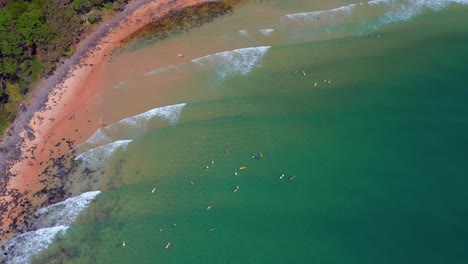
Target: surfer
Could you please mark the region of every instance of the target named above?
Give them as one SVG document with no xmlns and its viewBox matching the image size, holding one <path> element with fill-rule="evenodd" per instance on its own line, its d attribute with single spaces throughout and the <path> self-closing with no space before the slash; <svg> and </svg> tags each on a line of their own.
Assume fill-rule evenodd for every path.
<svg viewBox="0 0 468 264">
<path fill-rule="evenodd" d="M 224 149 L 224 153 L 227 154 L 229 154 L 229 151 L 226 149 Z"/>
<path fill-rule="evenodd" d="M 283 174 L 278 178 L 283 179 L 285 175 L 285 174 Z"/>
<path fill-rule="evenodd" d="M 289 179 L 292 180 L 297 176 L 292 175 Z"/>
<path fill-rule="evenodd" d="M 241 165 L 240 170 L 245 170 L 246 168 L 246 166 L 242 166 Z"/>
<path fill-rule="evenodd" d="M 239 186 L 236 186 L 235 190 L 234 188 L 234 192 L 237 192 L 239 190 Z"/>
<path fill-rule="evenodd" d="M 123 248 L 124 247 L 125 247 L 126 244 L 124 240 L 122 243 Z"/>
<path fill-rule="evenodd" d="M 209 205 L 207 208 L 207 210 L 210 210 L 212 207 L 212 205 Z"/>
<path fill-rule="evenodd" d="M 170 247 L 171 243 L 172 242 L 168 242 L 165 247 L 167 249 Z"/>
<path fill-rule="evenodd" d="M 235 176 L 239 175 L 238 174 L 237 171 L 234 171 Z"/>
<path fill-rule="evenodd" d="M 260 152 L 259 153 L 260 158 L 263 158 L 263 154 L 264 153 Z"/>
<path fill-rule="evenodd" d="M 215 230 L 215 228 L 214 227 L 209 229 L 206 231 L 211 232 Z"/>
<path fill-rule="evenodd" d="M 156 189 L 156 187 L 154 187 L 152 191 L 152 193 L 154 193 Z"/>
</svg>

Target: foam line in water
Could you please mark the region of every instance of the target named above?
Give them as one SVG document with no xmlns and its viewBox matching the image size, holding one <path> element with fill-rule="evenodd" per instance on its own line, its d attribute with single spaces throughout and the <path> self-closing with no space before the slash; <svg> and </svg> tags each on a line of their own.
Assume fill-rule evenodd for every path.
<svg viewBox="0 0 468 264">
<path fill-rule="evenodd" d="M 265 36 L 269 36 L 270 34 L 274 32 L 274 29 L 263 29 L 259 30 L 260 33 Z"/>
<path fill-rule="evenodd" d="M 41 251 L 45 249 L 52 243 L 53 239 L 57 233 L 61 232 L 65 232 L 68 228 L 68 226 L 59 225 L 54 227 L 47 228 L 43 228 L 38 230 L 24 233 L 10 240 L 5 246 L 6 251 L 8 254 L 6 261 L 6 263 L 13 264 L 23 264 L 30 263 L 32 257 Z"/>
<path fill-rule="evenodd" d="M 364 3 L 354 3 L 356 4 L 352 4 L 332 9 L 309 12 L 297 13 L 284 15 L 281 20 L 289 20 L 293 21 L 306 23 L 311 22 L 315 22 L 318 18 L 322 18 L 325 16 L 333 16 L 339 14 L 344 15 L 348 15 L 358 6 L 366 4 Z"/>
<path fill-rule="evenodd" d="M 176 67 L 172 65 L 168 66 L 167 66 L 159 68 L 149 72 L 145 73 L 144 76 L 149 76 L 158 74 L 166 72 L 173 69 L 176 69 Z"/>
<path fill-rule="evenodd" d="M 128 82 L 129 81 L 123 81 L 119 83 L 112 88 L 119 89 L 120 89 L 124 87 Z"/>
<path fill-rule="evenodd" d="M 40 219 L 40 222 L 48 226 L 66 225 L 66 226 L 70 225 L 75 221 L 77 217 L 89 204 L 95 197 L 101 193 L 100 191 L 92 191 L 90 192 L 86 192 L 78 196 L 72 197 L 67 199 L 63 201 L 38 210 L 35 214 L 35 218 Z"/>
<path fill-rule="evenodd" d="M 186 103 L 179 103 L 181 104 L 171 105 L 155 108 L 143 113 L 130 117 L 121 120 L 117 123 L 128 125 L 135 127 L 146 125 L 147 121 L 155 117 L 159 117 L 168 121 L 172 124 L 175 124 L 179 118 L 180 114 Z"/>
<path fill-rule="evenodd" d="M 374 0 L 367 3 L 374 6 L 380 5 L 385 7 L 386 11 L 381 21 L 386 24 L 388 23 L 392 23 L 401 21 L 405 21 L 422 14 L 425 9 L 429 9 L 433 11 L 439 11 L 450 6 L 452 4 L 468 4 L 468 0 L 397 0 Z"/>
<path fill-rule="evenodd" d="M 101 164 L 109 159 L 116 150 L 120 148 L 124 148 L 133 140 L 120 140 L 101 146 L 94 148 L 82 153 L 75 158 L 76 161 L 81 161 L 85 162 L 89 165 L 96 165 Z"/>
<path fill-rule="evenodd" d="M 264 56 L 267 52 L 271 46 L 261 46 L 259 47 L 253 47 L 245 48 L 222 52 L 202 57 L 192 60 L 193 63 L 199 66 L 203 67 L 207 67 L 212 70 L 222 79 L 223 79 L 229 76 L 238 75 L 246 75 L 250 73 L 254 68 L 259 67 Z"/>
<path fill-rule="evenodd" d="M 377 9 L 374 11 L 380 12 L 379 17 L 380 25 L 392 23 L 409 20 L 416 16 L 421 15 L 426 10 L 439 11 L 453 4 L 468 4 L 468 0 L 373 0 L 368 2 L 355 3 L 328 10 L 324 10 L 300 13 L 288 14 L 281 17 L 281 21 L 284 23 L 289 23 L 307 25 L 313 23 L 326 21 L 328 23 L 334 24 L 335 17 L 340 17 L 342 18 L 351 16 L 357 8 L 368 8 Z M 370 27 L 374 27 L 378 25 L 367 25 Z"/>
</svg>

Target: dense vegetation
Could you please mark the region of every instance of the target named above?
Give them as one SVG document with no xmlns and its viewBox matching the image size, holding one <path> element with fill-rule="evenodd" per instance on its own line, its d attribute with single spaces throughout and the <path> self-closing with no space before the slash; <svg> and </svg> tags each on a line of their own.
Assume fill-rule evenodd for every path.
<svg viewBox="0 0 468 264">
<path fill-rule="evenodd" d="M 8 122 L 14 119 L 19 104 L 31 83 L 46 75 L 51 74 L 58 62 L 67 56 L 73 54 L 74 50 L 73 46 L 79 39 L 86 27 L 100 21 L 105 13 L 113 10 L 117 11 L 123 9 L 128 0 L 0 0 L 0 133 L 2 134 Z"/>
</svg>

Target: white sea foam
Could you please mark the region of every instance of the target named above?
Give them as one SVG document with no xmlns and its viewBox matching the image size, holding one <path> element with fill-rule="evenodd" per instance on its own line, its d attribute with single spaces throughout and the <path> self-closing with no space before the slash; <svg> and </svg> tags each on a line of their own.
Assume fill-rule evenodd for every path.
<svg viewBox="0 0 468 264">
<path fill-rule="evenodd" d="M 404 21 L 408 20 L 423 13 L 426 10 L 439 11 L 453 4 L 468 4 L 468 0 L 372 0 L 370 1 L 351 4 L 332 9 L 300 13 L 288 14 L 281 17 L 281 21 L 284 23 L 289 23 L 305 25 L 312 25 L 320 20 L 333 25 L 336 16 L 343 18 L 350 17 L 359 8 L 378 8 L 383 11 L 379 16 L 380 25 Z M 370 27 L 374 27 L 377 25 L 367 25 Z M 361 21 L 366 18 L 361 18 Z"/>
<path fill-rule="evenodd" d="M 121 148 L 125 148 L 132 140 L 119 140 L 114 142 L 97 147 L 84 152 L 79 155 L 74 159 L 77 161 L 82 161 L 89 165 L 97 165 L 102 164 L 110 158 L 115 151 Z"/>
<path fill-rule="evenodd" d="M 131 127 L 145 126 L 148 120 L 152 119 L 154 117 L 159 117 L 168 121 L 172 124 L 175 124 L 179 118 L 180 114 L 186 103 L 179 103 L 181 104 L 171 105 L 155 108 L 143 113 L 123 119 L 118 122 L 118 124 L 123 124 L 133 126 Z"/>
<path fill-rule="evenodd" d="M 127 81 L 123 81 L 119 83 L 112 88 L 118 89 L 122 88 L 129 82 Z"/>
<path fill-rule="evenodd" d="M 259 47 L 253 47 L 245 48 L 222 52 L 206 56 L 192 60 L 193 63 L 199 66 L 211 68 L 222 80 L 228 76 L 239 75 L 246 75 L 250 73 L 254 68 L 259 67 L 264 56 L 267 52 L 271 46 L 261 46 Z"/>
<path fill-rule="evenodd" d="M 110 137 L 105 133 L 104 133 L 102 129 L 99 128 L 86 142 L 92 144 L 102 144 L 103 142 L 110 141 Z"/>
<path fill-rule="evenodd" d="M 65 225 L 66 226 L 71 225 L 75 221 L 77 217 L 89 204 L 95 197 L 101 193 L 100 191 L 90 191 L 92 192 L 87 192 L 75 197 L 69 198 L 63 201 L 38 210 L 35 215 L 36 218 L 40 219 L 40 222 L 49 226 Z"/>
<path fill-rule="evenodd" d="M 243 29 L 238 31 L 242 36 L 248 36 L 249 35 L 247 30 L 246 29 Z"/>
<path fill-rule="evenodd" d="M 297 22 L 308 23 L 317 21 L 319 17 L 322 21 L 324 17 L 339 15 L 350 15 L 354 9 L 358 6 L 361 6 L 367 4 L 365 3 L 354 3 L 356 4 L 352 4 L 332 9 L 309 12 L 298 13 L 283 15 L 285 16 L 281 17 L 282 21 L 286 21 L 288 20 Z"/>
<path fill-rule="evenodd" d="M 30 263 L 32 257 L 49 246 L 56 234 L 60 232 L 65 232 L 69 227 L 61 225 L 48 228 L 44 228 L 34 231 L 27 232 L 20 235 L 10 240 L 5 246 L 5 250 L 7 254 L 6 263 L 13 264 L 25 264 Z"/>
<path fill-rule="evenodd" d="M 155 108 L 143 113 L 123 119 L 105 127 L 105 129 L 100 128 L 84 143 L 95 145 L 92 147 L 96 147 L 96 145 L 111 144 L 118 142 L 118 141 L 111 143 L 112 141 L 118 139 L 111 136 L 113 135 L 121 133 L 127 133 L 126 128 L 133 132 L 125 136 L 127 138 L 134 138 L 137 131 L 145 130 L 147 125 L 150 120 L 156 117 L 169 121 L 171 125 L 176 124 L 186 103 L 181 103 L 179 104 L 171 105 Z M 91 156 L 100 155 L 101 150 L 96 148 L 91 149 L 95 150 L 96 154 L 92 154 L 87 151 L 76 157 L 75 160 L 83 159 L 87 159 Z M 115 151 L 114 145 L 110 145 L 109 151 Z M 89 150 L 89 145 L 87 147 Z"/>
<path fill-rule="evenodd" d="M 44 227 L 34 231 L 26 232 L 12 239 L 5 244 L 5 251 L 7 254 L 5 261 L 10 264 L 21 264 L 30 263 L 32 257 L 49 246 L 52 242 L 54 237 L 60 232 L 66 232 L 70 225 L 75 221 L 77 217 L 101 191 L 93 191 L 91 192 L 87 192 L 75 197 L 69 198 L 62 202 L 60 202 L 39 210 L 35 215 L 38 222 L 39 220 Z"/>
<path fill-rule="evenodd" d="M 384 15 L 381 20 L 381 22 L 386 23 L 391 23 L 408 20 L 421 14 L 428 9 L 434 11 L 439 11 L 450 6 L 452 4 L 468 4 L 468 0 L 374 0 L 369 2 L 369 4 L 375 6 L 380 5 L 385 7 L 386 11 Z"/>
<path fill-rule="evenodd" d="M 270 34 L 274 32 L 274 29 L 263 29 L 259 30 L 260 33 L 265 36 L 269 36 Z"/>
</svg>

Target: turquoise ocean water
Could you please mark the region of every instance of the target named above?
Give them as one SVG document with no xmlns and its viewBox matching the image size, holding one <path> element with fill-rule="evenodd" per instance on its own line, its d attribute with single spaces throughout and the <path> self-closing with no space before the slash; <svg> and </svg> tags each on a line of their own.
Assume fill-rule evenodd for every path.
<svg viewBox="0 0 468 264">
<path fill-rule="evenodd" d="M 224 38 L 232 46 L 232 39 L 237 38 L 239 47 L 184 63 L 173 65 L 152 75 L 138 77 L 133 81 L 149 85 L 145 80 L 182 75 L 164 91 L 166 103 L 152 112 L 114 123 L 83 145 L 82 164 L 96 171 L 89 176 L 77 175 L 81 191 L 101 191 L 63 235 L 59 235 L 49 247 L 34 259 L 36 263 L 423 263 L 468 263 L 468 257 L 468 191 L 468 36 L 468 8 L 463 1 L 376 1 L 359 5 L 349 0 L 323 4 L 327 13 L 311 13 L 322 9 L 306 1 L 273 1 L 264 3 L 252 2 L 237 8 L 232 17 L 217 20 L 207 27 L 231 28 L 236 20 L 241 26 L 238 33 Z M 262 15 L 243 26 L 242 18 L 251 15 L 248 11 L 260 7 L 270 8 L 270 15 Z M 262 20 L 273 21 L 274 31 L 255 31 Z M 315 17 L 321 17 L 323 25 L 316 25 Z"/>
</svg>

